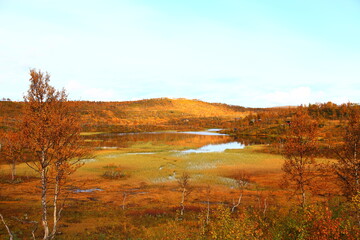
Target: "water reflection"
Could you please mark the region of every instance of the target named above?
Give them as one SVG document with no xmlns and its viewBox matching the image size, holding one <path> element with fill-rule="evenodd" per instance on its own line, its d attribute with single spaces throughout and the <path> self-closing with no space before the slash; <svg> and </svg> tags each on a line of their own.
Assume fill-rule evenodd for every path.
<svg viewBox="0 0 360 240">
<path fill-rule="evenodd" d="M 72 191 L 75 193 L 90 193 L 96 191 L 103 191 L 103 189 L 98 188 L 94 188 L 92 189 L 76 189 Z"/>
<path fill-rule="evenodd" d="M 212 132 L 217 132 L 223 130 L 223 129 L 218 128 L 215 128 L 211 129 L 207 129 L 207 131 Z"/>
<path fill-rule="evenodd" d="M 216 144 L 212 144 L 206 145 L 200 148 L 196 149 L 191 149 L 183 151 L 181 152 L 184 153 L 200 153 L 219 152 L 223 152 L 227 149 L 242 149 L 246 146 L 238 142 L 228 142 L 230 143 Z"/>
<path fill-rule="evenodd" d="M 205 145 L 212 144 L 221 144 L 235 141 L 233 138 L 225 134 L 221 134 L 212 132 L 146 132 L 144 133 L 110 133 L 94 135 L 84 136 L 83 137 L 87 145 L 90 146 L 101 149 L 109 149 L 124 148 L 140 142 L 144 142 L 145 143 L 150 142 L 154 145 L 159 145 L 163 144 L 167 145 L 184 147 L 199 148 Z"/>
<path fill-rule="evenodd" d="M 178 132 L 176 133 L 189 134 L 200 135 L 204 135 L 217 136 L 226 135 L 228 134 L 223 134 L 215 132 L 207 131 L 203 131 L 199 132 Z"/>
<path fill-rule="evenodd" d="M 99 149 L 116 149 L 129 147 L 139 143 L 151 143 L 151 145 L 165 145 L 174 146 L 175 148 L 192 148 L 189 150 L 183 151 L 183 153 L 195 153 L 218 152 L 222 152 L 228 149 L 241 149 L 248 145 L 270 143 L 274 139 L 254 137 L 235 138 L 225 134 L 215 132 L 223 129 L 209 129 L 208 131 L 196 132 L 177 132 L 173 131 L 169 132 L 154 132 L 132 133 L 110 133 L 94 135 L 83 136 L 87 145 Z M 140 154 L 154 154 L 153 149 L 148 152 L 143 152 Z M 140 153 L 131 153 L 135 155 Z"/>
<path fill-rule="evenodd" d="M 280 141 L 279 140 L 277 137 L 263 136 L 241 136 L 233 138 L 235 139 L 235 140 L 242 143 L 247 146 L 250 145 L 264 144 L 268 144 L 276 142 Z"/>
</svg>

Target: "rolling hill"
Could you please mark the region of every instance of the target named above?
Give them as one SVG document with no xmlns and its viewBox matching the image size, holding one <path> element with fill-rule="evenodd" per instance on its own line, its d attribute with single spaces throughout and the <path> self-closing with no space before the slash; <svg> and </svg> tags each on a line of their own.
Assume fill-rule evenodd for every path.
<svg viewBox="0 0 360 240">
<path fill-rule="evenodd" d="M 241 118 L 249 114 L 256 109 L 254 109 L 218 103 L 210 103 L 198 100 L 159 98 L 147 99 L 136 101 L 112 102 L 102 102 L 80 101 L 72 102 L 81 116 L 81 120 L 85 131 L 141 131 L 158 130 L 177 129 L 181 130 L 188 129 L 200 129 L 206 127 L 227 127 L 235 118 Z M 22 102 L 16 102 L 2 101 L 0 104 L 0 117 L 1 125 L 11 127 L 13 121 L 21 115 L 21 109 L 24 103 Z"/>
</svg>

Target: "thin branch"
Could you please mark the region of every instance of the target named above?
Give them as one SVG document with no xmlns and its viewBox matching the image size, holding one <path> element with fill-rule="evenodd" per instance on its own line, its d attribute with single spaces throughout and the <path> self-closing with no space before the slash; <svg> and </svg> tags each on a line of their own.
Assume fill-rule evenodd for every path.
<svg viewBox="0 0 360 240">
<path fill-rule="evenodd" d="M 33 224 L 32 236 L 34 240 L 36 240 L 35 233 L 37 231 L 38 227 L 38 222 L 36 221 L 32 221 L 20 219 L 16 217 L 11 217 L 14 219 L 22 223 L 29 224 Z"/>
<path fill-rule="evenodd" d="M 123 202 L 122 207 L 122 209 L 125 210 L 125 202 L 127 195 L 127 193 L 125 192 L 123 192 L 123 199 L 122 204 Z"/>
<path fill-rule="evenodd" d="M 235 204 L 234 205 L 231 210 L 231 212 L 234 212 L 236 208 L 240 205 L 243 193 L 241 192 L 238 199 L 238 202 Z"/>
<path fill-rule="evenodd" d="M 13 235 L 10 230 L 3 217 L 1 213 L 0 216 L 0 217 L 2 221 L 6 228 L 9 235 L 9 240 L 13 240 Z"/>
<path fill-rule="evenodd" d="M 37 169 L 31 166 L 30 163 L 26 162 L 25 162 L 27 166 L 34 170 L 35 171 L 39 173 L 40 171 Z"/>
</svg>

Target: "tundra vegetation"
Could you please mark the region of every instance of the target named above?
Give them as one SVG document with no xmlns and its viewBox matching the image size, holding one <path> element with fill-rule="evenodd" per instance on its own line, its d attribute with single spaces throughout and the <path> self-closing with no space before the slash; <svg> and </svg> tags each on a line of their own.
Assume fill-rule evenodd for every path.
<svg viewBox="0 0 360 240">
<path fill-rule="evenodd" d="M 327 103 L 296 107 L 258 109 L 207 103 L 198 100 L 176 99 L 151 99 L 132 102 L 80 102 L 68 101 L 65 90 L 58 91 L 49 84 L 50 75 L 31 69 L 29 90 L 22 102 L 0 101 L 0 136 L 0 239 L 356 239 L 360 239 L 360 163 L 358 151 L 360 143 L 359 105 L 350 103 L 339 105 Z M 234 141 L 241 142 L 245 148 L 195 152 L 185 150 L 226 143 Z M 189 131 L 203 131 L 208 128 L 221 129 L 221 134 L 206 133 L 198 134 Z"/>
</svg>

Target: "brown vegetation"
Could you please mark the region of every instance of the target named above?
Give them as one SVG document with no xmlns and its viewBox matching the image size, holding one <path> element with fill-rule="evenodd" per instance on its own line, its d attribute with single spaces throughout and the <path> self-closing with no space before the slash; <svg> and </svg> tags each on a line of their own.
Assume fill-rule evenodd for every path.
<svg viewBox="0 0 360 240">
<path fill-rule="evenodd" d="M 360 155 L 359 157 L 360 149 L 360 108 L 354 108 L 349 114 L 349 119 L 345 127 L 345 133 L 343 137 L 343 141 L 341 145 L 334 150 L 336 154 L 337 160 L 338 160 L 334 167 L 335 171 L 338 176 L 342 186 L 343 192 L 346 196 L 351 197 L 355 195 L 360 192 Z"/>
<path fill-rule="evenodd" d="M 187 130 L 209 128 L 226 128 L 231 127 L 235 119 L 244 117 L 254 109 L 221 104 L 204 102 L 199 100 L 177 99 L 160 98 L 158 99 L 152 99 L 129 102 L 100 102 L 78 101 L 72 102 L 81 116 L 81 121 L 82 131 L 122 132 L 139 132 L 161 130 Z M 22 113 L 21 109 L 25 103 L 17 102 L 0 101 L 0 107 L 1 111 L 0 118 L 0 127 L 5 128 L 9 128 L 13 127 L 13 123 L 19 118 Z"/>
<path fill-rule="evenodd" d="M 21 160 L 23 156 L 22 152 L 27 151 L 32 160 L 26 162 L 30 168 L 34 170 L 40 175 L 41 195 L 41 220 L 44 232 L 43 239 L 45 240 L 54 238 L 57 231 L 57 226 L 61 216 L 62 208 L 61 204 L 59 204 L 62 188 L 68 177 L 73 172 L 80 166 L 74 158 L 84 157 L 86 153 L 81 144 L 79 119 L 75 114 L 75 110 L 67 103 L 67 97 L 65 91 L 56 91 L 53 87 L 49 85 L 50 76 L 39 71 L 30 70 L 30 87 L 27 94 L 24 98 L 26 103 L 23 116 L 18 127 L 19 133 L 13 133 L 9 132 L 5 133 L 4 142 L 3 155 L 8 161 L 12 160 L 12 172 L 14 177 L 15 165 Z M 49 202 L 52 199 L 53 220 L 50 228 L 48 220 Z"/>
<path fill-rule="evenodd" d="M 318 126 L 317 122 L 314 122 L 304 110 L 300 109 L 295 114 L 286 133 L 285 142 L 283 148 L 283 154 L 285 157 L 285 161 L 282 168 L 284 172 L 284 180 L 287 185 L 291 184 L 294 187 L 295 193 L 300 192 L 301 196 L 301 205 L 305 208 L 306 200 L 306 190 L 312 185 L 317 173 L 315 159 L 317 147 L 318 135 Z"/>
<path fill-rule="evenodd" d="M 29 89 L 24 103 L 0 102 L 2 109 L 0 119 L 3 132 L 1 136 L 1 164 L 10 164 L 15 167 L 18 162 L 25 163 L 37 173 L 36 177 L 28 176 L 26 181 L 0 181 L 1 220 L 0 237 L 14 239 L 24 238 L 63 239 L 360 239 L 359 146 L 360 142 L 359 106 L 355 104 L 338 105 L 330 103 L 312 105 L 298 108 L 253 109 L 182 99 L 155 99 L 118 103 L 88 102 L 68 102 L 65 91 L 58 91 L 49 85 L 49 75 L 32 69 Z M 225 136 L 211 141 L 205 136 L 196 136 L 190 140 L 179 137 L 154 136 L 148 136 L 138 139 L 142 148 L 130 136 L 116 140 L 103 136 L 88 138 L 79 136 L 82 129 L 109 131 L 151 131 L 155 129 L 200 129 L 205 127 L 221 127 L 239 138 L 250 135 L 271 137 L 274 144 L 257 146 L 236 150 L 228 150 L 223 154 L 194 155 L 182 157 L 176 156 L 173 150 L 201 147 L 203 142 L 223 143 L 228 141 L 229 136 Z M 97 148 L 96 156 L 104 163 L 89 163 L 89 167 L 82 171 L 78 161 L 88 153 L 84 146 Z M 136 150 L 140 153 L 147 153 L 151 150 L 158 150 L 152 158 L 131 155 Z M 301 195 L 301 208 L 289 196 L 295 192 Z M 279 188 L 282 174 L 291 187 Z M 117 160 L 126 159 L 122 163 L 111 161 L 111 154 L 120 154 Z M 159 137 L 163 137 L 161 145 L 149 144 Z M 177 178 L 174 168 L 183 170 L 184 174 Z M 322 163 L 328 173 L 324 174 L 317 163 Z M 189 165 L 184 163 L 189 157 L 196 165 Z M 37 232 L 38 222 L 42 222 L 42 233 Z M 199 168 L 201 164 L 210 168 L 194 170 L 194 166 Z M 108 145 L 115 146 L 115 150 L 106 149 Z M 26 168 L 21 164 L 23 178 Z M 155 175 L 160 176 L 158 182 L 154 181 Z M 255 142 L 248 138 L 243 141 Z"/>
</svg>

